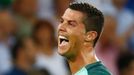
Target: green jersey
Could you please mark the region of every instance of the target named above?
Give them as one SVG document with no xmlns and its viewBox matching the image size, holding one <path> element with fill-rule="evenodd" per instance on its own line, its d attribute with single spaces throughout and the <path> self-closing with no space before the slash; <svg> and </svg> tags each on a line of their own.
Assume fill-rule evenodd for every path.
<svg viewBox="0 0 134 75">
<path fill-rule="evenodd" d="M 90 64 L 86 66 L 81 69 L 76 73 L 73 75 L 112 75 L 110 73 L 104 65 L 99 61 L 100 62 L 98 62 L 91 64 Z"/>
</svg>

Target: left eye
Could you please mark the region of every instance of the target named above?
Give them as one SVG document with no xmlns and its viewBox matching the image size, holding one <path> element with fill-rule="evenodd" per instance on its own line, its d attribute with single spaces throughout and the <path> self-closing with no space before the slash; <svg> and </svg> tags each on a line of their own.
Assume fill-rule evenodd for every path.
<svg viewBox="0 0 134 75">
<path fill-rule="evenodd" d="M 72 22 L 68 22 L 69 25 L 74 26 L 76 25 Z"/>
</svg>

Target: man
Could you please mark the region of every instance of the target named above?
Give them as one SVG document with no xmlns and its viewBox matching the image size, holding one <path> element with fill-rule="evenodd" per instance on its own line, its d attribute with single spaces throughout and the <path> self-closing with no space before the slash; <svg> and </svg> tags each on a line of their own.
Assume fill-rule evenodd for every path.
<svg viewBox="0 0 134 75">
<path fill-rule="evenodd" d="M 69 63 L 72 74 L 73 75 L 111 75 L 105 67 L 100 61 L 98 61 L 95 55 L 94 48 L 96 43 L 100 36 L 103 26 L 104 18 L 102 13 L 97 9 L 91 5 L 90 5 L 86 3 L 72 3 L 71 5 L 70 3 L 68 10 L 67 8 L 64 14 L 61 19 L 61 21 L 58 27 L 58 53 L 63 56 L 66 57 Z"/>
<path fill-rule="evenodd" d="M 35 67 L 33 66 L 35 62 L 36 49 L 35 46 L 34 42 L 31 38 L 27 37 L 25 37 L 23 38 L 18 41 L 17 42 L 12 49 L 11 52 L 13 60 L 13 66 L 11 70 L 5 74 L 3 75 L 50 75 L 47 70 L 43 69 L 40 71 L 39 69 L 35 69 Z"/>
<path fill-rule="evenodd" d="M 12 70 L 5 74 L 8 75 L 27 75 L 27 73 L 30 69 L 31 71 L 31 66 L 33 65 L 34 61 L 35 53 L 35 49 L 34 51 L 32 40 L 28 38 L 25 38 L 19 41 L 16 42 L 18 43 L 16 43 L 11 51 L 13 62 L 13 66 Z"/>
<path fill-rule="evenodd" d="M 0 75 L 4 75 L 2 74 L 4 73 L 11 69 L 12 65 L 11 58 L 10 49 L 14 44 L 15 40 L 13 35 L 15 31 L 16 25 L 14 20 L 11 14 L 6 10 L 1 10 L 0 13 Z"/>
</svg>

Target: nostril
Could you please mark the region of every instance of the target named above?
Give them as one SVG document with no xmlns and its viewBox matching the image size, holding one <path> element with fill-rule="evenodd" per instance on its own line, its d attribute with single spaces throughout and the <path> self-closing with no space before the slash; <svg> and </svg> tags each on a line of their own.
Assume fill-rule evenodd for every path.
<svg viewBox="0 0 134 75">
<path fill-rule="evenodd" d="M 65 31 L 65 29 L 60 29 L 62 28 L 58 29 L 61 31 Z"/>
<path fill-rule="evenodd" d="M 66 29 L 64 28 L 60 28 L 59 31 L 66 32 Z"/>
<path fill-rule="evenodd" d="M 66 30 L 66 24 L 61 24 L 58 26 L 58 30 L 61 31 L 65 32 Z"/>
</svg>

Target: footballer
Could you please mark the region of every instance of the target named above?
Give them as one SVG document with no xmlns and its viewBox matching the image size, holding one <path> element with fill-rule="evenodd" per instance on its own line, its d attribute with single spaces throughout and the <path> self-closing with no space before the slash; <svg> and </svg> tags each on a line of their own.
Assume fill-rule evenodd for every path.
<svg viewBox="0 0 134 75">
<path fill-rule="evenodd" d="M 104 18 L 102 12 L 93 6 L 87 3 L 80 3 L 74 2 L 76 3 L 71 3 L 61 18 L 60 23 L 58 27 L 58 53 L 63 56 L 67 58 L 71 71 L 72 75 L 111 75 L 109 71 L 107 69 L 101 62 L 102 61 L 97 60 L 97 57 L 96 57 L 94 48 L 98 39 L 99 39 L 101 33 L 103 28 Z"/>
</svg>

